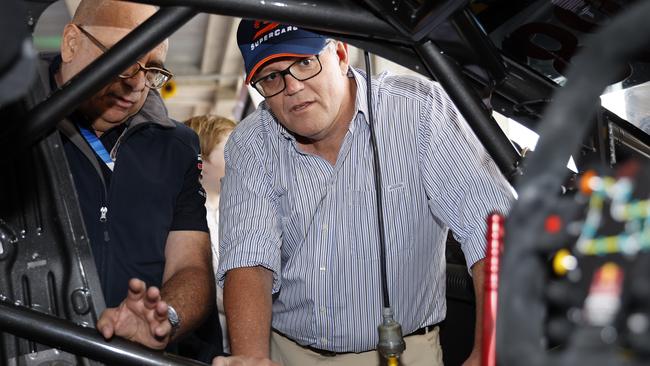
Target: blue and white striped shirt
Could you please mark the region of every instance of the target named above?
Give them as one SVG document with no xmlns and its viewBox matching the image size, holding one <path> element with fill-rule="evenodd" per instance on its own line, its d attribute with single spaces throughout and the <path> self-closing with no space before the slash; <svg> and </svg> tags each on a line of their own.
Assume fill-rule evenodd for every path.
<svg viewBox="0 0 650 366">
<path fill-rule="evenodd" d="M 356 109 L 334 167 L 323 158 L 301 152 L 294 138 L 276 121 L 265 103 L 236 127 L 225 148 L 226 174 L 222 182 L 220 244 L 221 259 L 217 275 L 222 286 L 225 274 L 229 269 L 262 265 L 274 273 L 273 292 L 279 292 L 273 304 L 272 327 L 301 344 L 339 352 L 360 352 L 375 349 L 378 339 L 376 327 L 381 321 L 382 302 L 379 263 L 379 246 L 373 173 L 373 161 L 367 117 L 366 82 L 360 71 L 352 70 L 357 86 Z M 396 320 L 401 323 L 404 335 L 443 320 L 446 312 L 445 293 L 445 241 L 448 228 L 452 229 L 461 244 L 469 266 L 485 256 L 485 218 L 492 209 L 507 213 L 512 197 L 509 185 L 441 87 L 437 84 L 420 78 L 383 74 L 373 79 L 373 104 L 382 175 L 387 247 L 387 268 L 389 293 Z"/>
</svg>

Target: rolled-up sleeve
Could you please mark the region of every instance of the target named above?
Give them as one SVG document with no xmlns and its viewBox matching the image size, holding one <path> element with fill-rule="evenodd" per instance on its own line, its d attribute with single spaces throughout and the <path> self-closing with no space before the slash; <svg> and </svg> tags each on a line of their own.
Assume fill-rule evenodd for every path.
<svg viewBox="0 0 650 366">
<path fill-rule="evenodd" d="M 246 267 L 261 266 L 273 271 L 273 293 L 278 292 L 280 285 L 280 256 L 281 234 L 277 212 L 277 199 L 274 195 L 268 166 L 265 161 L 264 147 L 259 136 L 255 136 L 248 128 L 236 128 L 225 146 L 225 175 L 222 181 L 222 190 L 220 200 L 220 226 L 219 230 L 220 260 L 217 272 L 218 285 L 223 287 L 225 275 L 231 269 Z"/>
<path fill-rule="evenodd" d="M 514 198 L 512 189 L 501 173 L 496 165 L 444 91 L 436 84 L 432 84 L 430 103 L 422 108 L 418 134 L 418 145 L 420 165 L 431 212 L 452 230 L 456 238 L 460 242 L 469 268 L 485 256 L 486 240 L 485 236 L 487 215 L 492 212 L 507 213 Z"/>
</svg>

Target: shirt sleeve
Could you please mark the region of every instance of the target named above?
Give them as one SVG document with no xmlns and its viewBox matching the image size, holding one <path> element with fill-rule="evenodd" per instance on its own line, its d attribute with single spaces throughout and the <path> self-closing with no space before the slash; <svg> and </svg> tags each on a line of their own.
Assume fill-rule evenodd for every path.
<svg viewBox="0 0 650 366">
<path fill-rule="evenodd" d="M 437 84 L 431 83 L 429 104 L 422 107 L 418 135 L 418 146 L 420 165 L 431 212 L 452 230 L 456 239 L 460 242 L 469 269 L 486 254 L 486 218 L 492 212 L 507 213 L 514 198 L 514 192 L 476 136 L 442 88 Z"/>
<path fill-rule="evenodd" d="M 192 141 L 192 149 L 184 149 L 182 164 L 186 167 L 181 191 L 177 197 L 174 209 L 174 216 L 171 224 L 170 231 L 182 230 L 201 231 L 208 232 L 205 204 L 205 192 L 202 187 L 199 179 L 200 175 L 199 144 L 197 135 Z"/>
<path fill-rule="evenodd" d="M 224 155 L 226 164 L 225 175 L 222 181 L 222 190 L 220 200 L 219 244 L 220 259 L 217 275 L 218 284 L 223 287 L 226 272 L 235 268 L 261 266 L 273 271 L 273 294 L 280 289 L 280 265 L 281 231 L 278 218 L 277 198 L 273 191 L 269 169 L 263 158 L 269 154 L 264 152 L 260 137 L 241 136 L 236 129 L 227 142 Z"/>
</svg>

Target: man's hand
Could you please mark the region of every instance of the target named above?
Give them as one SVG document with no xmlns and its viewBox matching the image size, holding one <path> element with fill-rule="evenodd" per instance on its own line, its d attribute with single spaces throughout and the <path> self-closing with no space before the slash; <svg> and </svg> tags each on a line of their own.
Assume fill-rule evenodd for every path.
<svg viewBox="0 0 650 366">
<path fill-rule="evenodd" d="M 264 358 L 251 357 L 243 356 L 238 356 L 224 357 L 220 356 L 213 359 L 212 366 L 281 366 L 268 359 Z"/>
<path fill-rule="evenodd" d="M 472 351 L 468 359 L 463 364 L 463 366 L 480 366 L 481 362 L 483 321 L 484 291 L 485 271 L 485 259 L 481 259 L 474 264 L 471 269 L 475 295 L 476 314 L 474 342 Z"/>
<path fill-rule="evenodd" d="M 480 366 L 481 364 L 481 357 L 480 352 L 478 352 L 475 348 L 471 353 L 469 357 L 462 365 L 463 366 Z"/>
<path fill-rule="evenodd" d="M 169 342 L 172 329 L 167 317 L 168 306 L 161 298 L 159 289 L 155 287 L 147 288 L 145 283 L 138 279 L 130 279 L 129 284 L 129 290 L 126 298 L 117 308 L 107 308 L 101 315 L 97 323 L 97 329 L 107 340 L 116 335 L 141 344 L 154 349 L 164 349 Z"/>
</svg>

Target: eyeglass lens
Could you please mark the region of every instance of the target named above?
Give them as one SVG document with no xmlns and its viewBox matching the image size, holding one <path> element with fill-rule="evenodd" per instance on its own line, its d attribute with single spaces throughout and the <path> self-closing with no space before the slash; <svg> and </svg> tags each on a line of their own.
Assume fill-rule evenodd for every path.
<svg viewBox="0 0 650 366">
<path fill-rule="evenodd" d="M 288 74 L 300 81 L 304 81 L 316 76 L 322 69 L 318 55 L 298 60 L 282 71 L 273 72 L 261 78 L 254 82 L 254 87 L 265 97 L 270 97 L 280 93 L 286 88 L 285 75 Z"/>
<path fill-rule="evenodd" d="M 159 68 L 149 67 L 143 67 L 140 63 L 136 63 L 120 73 L 119 77 L 124 78 L 129 78 L 133 77 L 141 70 L 143 70 L 145 74 L 145 82 L 148 87 L 156 89 L 160 88 L 170 79 L 171 75 Z"/>
<path fill-rule="evenodd" d="M 145 85 L 150 88 L 155 89 L 163 88 L 164 84 L 173 76 L 170 72 L 164 69 L 155 67 L 146 67 L 137 62 L 125 70 L 118 76 L 121 78 L 126 79 L 134 77 L 140 70 L 143 70 L 145 75 Z M 76 25 L 79 30 L 94 44 L 104 53 L 108 51 L 107 47 L 95 37 L 80 25 Z"/>
</svg>

